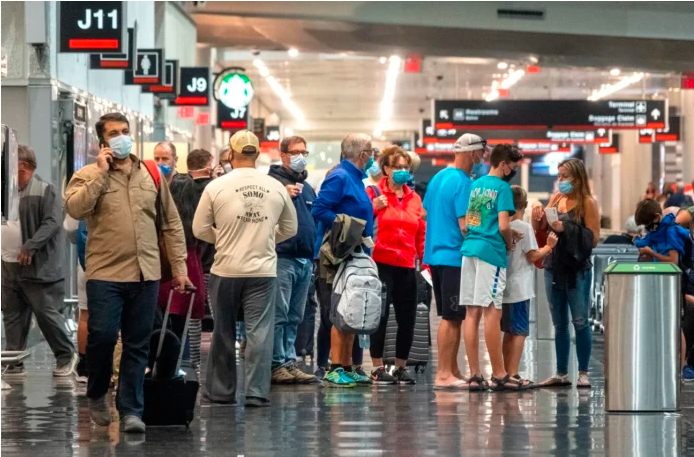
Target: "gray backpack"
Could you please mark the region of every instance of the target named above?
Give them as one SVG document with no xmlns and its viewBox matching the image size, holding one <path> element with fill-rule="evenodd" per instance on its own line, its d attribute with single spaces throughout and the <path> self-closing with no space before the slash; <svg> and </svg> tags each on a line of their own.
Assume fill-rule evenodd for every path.
<svg viewBox="0 0 694 457">
<path fill-rule="evenodd" d="M 368 255 L 362 252 L 355 252 L 351 258 L 340 264 L 333 283 L 330 318 L 332 323 L 339 331 L 354 334 L 372 334 L 378 329 L 382 314 L 382 284 L 378 276 L 377 266 L 374 260 Z"/>
</svg>

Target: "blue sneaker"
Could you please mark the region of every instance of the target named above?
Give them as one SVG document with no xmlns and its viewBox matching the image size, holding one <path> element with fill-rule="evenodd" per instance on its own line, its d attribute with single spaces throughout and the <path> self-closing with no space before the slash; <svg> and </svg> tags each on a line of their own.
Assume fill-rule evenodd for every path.
<svg viewBox="0 0 694 457">
<path fill-rule="evenodd" d="M 328 371 L 326 367 L 322 367 L 318 366 L 317 370 L 314 372 L 314 376 L 319 379 L 323 379 L 324 378 L 327 371 Z"/>
<path fill-rule="evenodd" d="M 682 373 L 682 378 L 684 382 L 694 382 L 694 369 L 693 367 L 689 365 L 685 365 L 683 368 Z"/>
<path fill-rule="evenodd" d="M 369 386 L 373 384 L 373 382 L 363 371 L 360 366 L 358 369 L 354 369 L 349 372 L 344 372 L 344 375 L 353 382 L 358 385 Z"/>
<path fill-rule="evenodd" d="M 344 388 L 348 388 L 355 387 L 356 383 L 351 379 L 346 374 L 343 368 L 338 368 L 334 370 L 326 373 L 323 379 L 326 386 Z"/>
</svg>

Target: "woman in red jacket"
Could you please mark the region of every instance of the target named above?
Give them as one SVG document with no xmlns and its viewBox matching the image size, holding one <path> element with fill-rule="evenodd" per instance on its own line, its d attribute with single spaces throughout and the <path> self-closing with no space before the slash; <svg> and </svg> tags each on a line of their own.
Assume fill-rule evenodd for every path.
<svg viewBox="0 0 694 457">
<path fill-rule="evenodd" d="M 384 175 L 378 186 L 371 186 L 366 189 L 373 202 L 374 218 L 378 218 L 378 232 L 372 258 L 377 262 L 380 280 L 386 285 L 388 303 L 392 303 L 398 327 L 396 341 L 395 364 L 397 368 L 392 377 L 397 384 L 416 384 L 408 372 L 406 366 L 414 335 L 417 300 L 415 257 L 423 258 L 426 223 L 421 218 L 423 208 L 421 198 L 406 184 L 410 179 L 411 157 L 397 145 L 382 151 L 379 161 L 380 167 Z M 371 378 L 376 382 L 392 379 L 384 369 L 383 358 L 387 322 L 389 310 L 389 306 L 376 333 L 371 336 L 371 345 L 370 349 L 374 368 Z"/>
</svg>

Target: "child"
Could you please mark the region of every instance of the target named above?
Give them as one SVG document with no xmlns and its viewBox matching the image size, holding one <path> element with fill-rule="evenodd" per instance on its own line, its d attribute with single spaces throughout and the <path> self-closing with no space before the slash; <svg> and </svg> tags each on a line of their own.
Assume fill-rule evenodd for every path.
<svg viewBox="0 0 694 457">
<path fill-rule="evenodd" d="M 539 250 L 532 226 L 523 220 L 528 201 L 526 191 L 515 184 L 512 188 L 515 213 L 511 220 L 510 226 L 512 230 L 522 233 L 523 237 L 514 244 L 514 249 L 508 252 L 507 285 L 504 291 L 502 308 L 501 329 L 504 333 L 503 344 L 503 351 L 504 367 L 511 379 L 507 383 L 517 389 L 528 389 L 534 386 L 534 382 L 520 378 L 519 372 L 519 364 L 523 349 L 525 340 L 529 332 L 529 300 L 534 297 L 534 263 L 550 254 L 558 241 L 556 234 L 552 233 L 547 237 L 547 245 Z"/>
<path fill-rule="evenodd" d="M 683 336 L 682 358 L 689 356 L 690 360 L 694 359 L 691 349 L 694 345 L 694 330 L 692 314 L 694 310 L 692 301 L 693 297 L 684 295 L 687 288 L 688 278 L 686 271 L 691 265 L 691 241 L 688 230 L 678 225 L 674 214 L 663 215 L 663 210 L 659 204 L 652 200 L 643 200 L 638 204 L 635 215 L 636 224 L 644 225 L 648 233 L 642 238 L 635 239 L 634 244 L 639 249 L 640 259 L 661 262 L 672 263 L 679 266 L 683 270 L 682 281 L 683 306 L 684 312 L 682 326 Z M 694 368 L 689 364 L 683 363 L 683 380 L 689 382 L 694 380 Z"/>
<path fill-rule="evenodd" d="M 507 144 L 499 144 L 493 150 L 490 157 L 491 169 L 488 175 L 478 179 L 472 185 L 466 217 L 466 234 L 461 250 L 463 257 L 461 274 L 460 305 L 467 306 L 467 316 L 464 322 L 464 340 L 471 376 L 468 381 L 469 391 L 482 391 L 488 388 L 497 391 L 514 389 L 513 385 L 506 385 L 510 379 L 504 367 L 501 343 L 500 327 L 503 292 L 506 282 L 507 250 L 512 250 L 512 232 L 509 219 L 515 212 L 511 187 L 506 181 L 512 179 L 522 155 L 518 150 Z M 485 322 L 485 340 L 492 368 L 491 385 L 488 386 L 481 373 L 479 365 L 479 324 L 483 314 Z"/>
</svg>

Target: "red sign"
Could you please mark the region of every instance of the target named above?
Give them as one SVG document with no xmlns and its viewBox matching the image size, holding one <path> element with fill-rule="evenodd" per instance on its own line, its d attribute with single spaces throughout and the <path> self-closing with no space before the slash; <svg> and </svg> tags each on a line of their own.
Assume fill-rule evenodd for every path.
<svg viewBox="0 0 694 457">
<path fill-rule="evenodd" d="M 194 118 L 194 107 L 190 106 L 186 106 L 182 107 L 179 107 L 178 112 L 178 114 L 179 118 L 186 119 L 190 119 Z"/>
<path fill-rule="evenodd" d="M 422 59 L 420 55 L 415 54 L 411 54 L 406 57 L 404 69 L 405 73 L 421 73 L 421 61 Z"/>
<path fill-rule="evenodd" d="M 205 112 L 205 113 L 201 112 L 200 111 L 195 118 L 195 124 L 198 125 L 209 125 L 210 123 L 210 114 Z M 187 107 L 182 107 L 184 108 L 180 108 L 178 109 L 189 108 Z"/>
<path fill-rule="evenodd" d="M 527 65 L 526 69 L 526 73 L 531 74 L 535 74 L 540 72 L 540 67 L 536 65 Z"/>
<path fill-rule="evenodd" d="M 611 143 L 607 144 L 603 144 L 599 145 L 599 151 L 598 149 L 599 154 L 616 154 L 620 152 L 620 136 L 617 134 L 613 134 Z"/>
<path fill-rule="evenodd" d="M 694 89 L 694 73 L 687 73 L 682 76 L 682 81 L 681 88 L 684 89 Z"/>
</svg>

